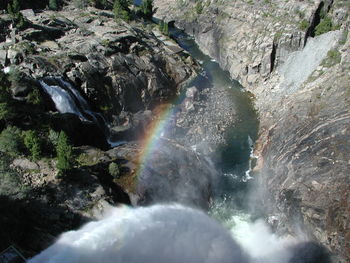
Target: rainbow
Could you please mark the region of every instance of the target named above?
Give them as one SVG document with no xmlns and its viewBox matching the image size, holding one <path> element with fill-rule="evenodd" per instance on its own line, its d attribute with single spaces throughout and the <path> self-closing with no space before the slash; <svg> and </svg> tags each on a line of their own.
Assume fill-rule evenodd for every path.
<svg viewBox="0 0 350 263">
<path fill-rule="evenodd" d="M 174 114 L 175 108 L 172 103 L 163 104 L 158 106 L 153 110 L 154 118 L 147 130 L 145 134 L 141 140 L 141 150 L 140 154 L 138 158 L 138 162 L 137 176 L 141 175 L 144 169 L 144 164 L 148 162 L 149 159 L 152 155 L 155 149 L 156 149 L 160 142 L 159 142 L 163 136 L 167 128 L 170 124 L 172 118 L 171 118 Z"/>
</svg>

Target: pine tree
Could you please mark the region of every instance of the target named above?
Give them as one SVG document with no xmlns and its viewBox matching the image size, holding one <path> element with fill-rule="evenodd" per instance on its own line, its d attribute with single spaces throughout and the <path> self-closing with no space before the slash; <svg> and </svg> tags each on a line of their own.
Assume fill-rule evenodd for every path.
<svg viewBox="0 0 350 263">
<path fill-rule="evenodd" d="M 8 4 L 7 9 L 8 12 L 11 17 L 13 22 L 16 26 L 18 28 L 23 28 L 25 25 L 25 20 L 21 12 L 20 11 L 20 5 L 19 0 L 13 0 L 12 4 L 10 3 Z"/>
<path fill-rule="evenodd" d="M 69 142 L 69 140 L 65 132 L 61 131 L 59 135 L 59 136 L 56 149 L 57 155 L 57 167 L 59 170 L 61 174 L 66 172 L 73 168 L 74 162 L 74 158 L 73 149 Z"/>
<path fill-rule="evenodd" d="M 24 132 L 24 144 L 30 153 L 31 155 L 31 159 L 35 161 L 40 159 L 42 153 L 41 148 L 41 144 L 40 139 L 36 132 L 31 130 Z"/>
<path fill-rule="evenodd" d="M 8 120 L 12 118 L 16 115 L 15 112 L 15 107 L 13 106 L 13 102 L 12 95 L 10 89 L 11 83 L 3 72 L 0 71 L 0 120 Z"/>
<path fill-rule="evenodd" d="M 13 10 L 15 14 L 18 14 L 20 11 L 20 4 L 18 0 L 13 0 Z"/>
</svg>

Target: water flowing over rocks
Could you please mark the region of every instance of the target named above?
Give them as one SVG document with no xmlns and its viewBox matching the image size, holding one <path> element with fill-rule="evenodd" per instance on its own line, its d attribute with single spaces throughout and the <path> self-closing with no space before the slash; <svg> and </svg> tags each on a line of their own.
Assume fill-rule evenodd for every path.
<svg viewBox="0 0 350 263">
<path fill-rule="evenodd" d="M 349 49 L 350 41 L 348 36 L 349 20 L 349 7 L 346 1 L 239 1 L 206 1 L 203 5 L 203 11 L 197 10 L 194 2 L 156 0 L 157 11 L 156 17 L 173 23 L 194 37 L 202 51 L 213 58 L 236 79 L 254 94 L 256 106 L 260 116 L 260 134 L 256 144 L 255 154 L 259 156 L 256 169 L 261 194 L 255 193 L 256 211 L 260 206 L 267 215 L 276 218 L 275 225 L 280 233 L 297 233 L 300 228 L 312 238 L 322 243 L 333 253 L 334 262 L 348 262 L 350 258 L 349 244 L 350 230 L 347 218 L 349 218 L 349 160 L 350 156 L 349 135 Z M 326 15 L 338 29 L 315 37 L 316 28 Z M 307 21 L 305 28 L 301 27 L 303 20 Z"/>
</svg>

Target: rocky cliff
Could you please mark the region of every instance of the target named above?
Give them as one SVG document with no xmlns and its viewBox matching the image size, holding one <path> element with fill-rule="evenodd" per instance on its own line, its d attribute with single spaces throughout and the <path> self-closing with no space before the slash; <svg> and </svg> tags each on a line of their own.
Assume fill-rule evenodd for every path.
<svg viewBox="0 0 350 263">
<path fill-rule="evenodd" d="M 116 21 L 112 12 L 93 8 L 79 9 L 67 4 L 61 11 L 37 10 L 21 10 L 26 23 L 20 30 L 12 25 L 12 18 L 3 11 L 0 15 L 0 71 L 0 81 L 1 95 L 1 110 L 0 125 L 1 131 L 11 130 L 19 136 L 8 139 L 1 132 L 0 163 L 0 205 L 2 230 L 0 234 L 0 251 L 12 244 L 21 250 L 25 256 L 32 256 L 51 244 L 60 233 L 76 228 L 88 220 L 98 218 L 101 208 L 120 203 L 130 204 L 143 197 L 143 202 L 151 202 L 151 195 L 146 198 L 134 187 L 139 156 L 140 146 L 133 142 L 139 138 L 155 116 L 152 112 L 156 106 L 168 102 L 179 93 L 184 84 L 196 75 L 197 64 L 172 41 L 164 36 L 154 27 L 134 21 L 129 24 L 122 21 Z M 64 176 L 59 177 L 55 146 L 49 141 L 61 131 L 65 131 L 74 147 L 76 159 L 73 169 Z M 80 112 L 82 108 L 95 113 L 108 124 L 111 138 L 118 141 L 124 141 L 125 145 L 109 151 L 104 132 L 98 122 L 70 111 L 63 113 L 58 109 L 64 107 Z M 33 133 L 40 142 L 40 158 L 32 158 L 26 149 L 13 153 L 5 143 L 21 143 L 21 134 Z M 39 79 L 60 92 L 50 96 L 40 86 Z M 168 147 L 176 147 L 188 154 L 196 155 L 170 142 Z M 202 197 L 208 199 L 209 192 L 205 190 Z M 111 172 L 110 163 L 118 168 Z M 149 188 L 143 187 L 145 193 Z M 69 97 L 71 101 L 63 100 Z"/>
<path fill-rule="evenodd" d="M 264 209 L 268 209 L 268 216 L 272 216 L 278 231 L 297 234 L 301 227 L 303 232 L 325 245 L 334 254 L 334 262 L 348 262 L 350 258 L 350 230 L 348 220 L 350 213 L 349 184 L 350 158 L 349 71 L 349 5 L 347 1 L 188 1 L 174 0 L 170 1 L 156 0 L 157 17 L 172 23 L 194 36 L 201 49 L 213 58 L 236 79 L 255 95 L 255 103 L 260 115 L 260 131 L 256 146 L 256 153 L 259 157 L 256 169 L 259 180 L 259 189 L 263 190 L 257 200 L 262 200 Z"/>
</svg>

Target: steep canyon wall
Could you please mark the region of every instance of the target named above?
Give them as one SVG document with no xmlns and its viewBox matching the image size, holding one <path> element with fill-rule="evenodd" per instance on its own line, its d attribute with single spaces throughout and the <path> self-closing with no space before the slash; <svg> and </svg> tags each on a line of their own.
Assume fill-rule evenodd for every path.
<svg viewBox="0 0 350 263">
<path fill-rule="evenodd" d="M 282 1 L 278 0 L 264 1 L 206 1 L 156 0 L 154 4 L 157 8 L 156 17 L 175 24 L 193 36 L 202 50 L 213 58 L 246 88 L 255 95 L 255 104 L 259 112 L 260 120 L 259 138 L 256 144 L 256 153 L 259 157 L 256 169 L 259 177 L 260 187 L 264 189 L 258 199 L 263 201 L 264 209 L 268 208 L 268 215 L 274 217 L 278 231 L 296 234 L 300 229 L 329 248 L 334 255 L 335 262 L 350 262 L 350 229 L 348 220 L 350 213 L 350 190 L 349 186 L 350 156 L 350 96 L 349 53 L 350 41 L 347 33 L 349 29 L 349 3 L 345 1 Z"/>
</svg>

